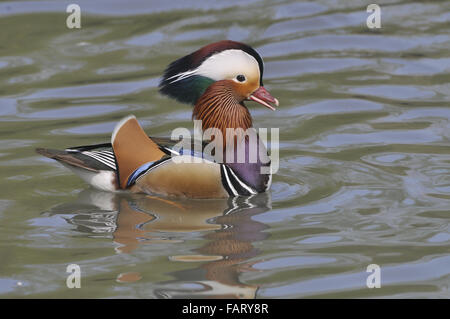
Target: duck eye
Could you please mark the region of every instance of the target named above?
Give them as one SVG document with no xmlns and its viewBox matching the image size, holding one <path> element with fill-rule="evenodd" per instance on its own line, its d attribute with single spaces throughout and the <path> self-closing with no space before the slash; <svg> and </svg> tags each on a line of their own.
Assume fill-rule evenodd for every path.
<svg viewBox="0 0 450 319">
<path fill-rule="evenodd" d="M 246 80 L 245 76 L 240 74 L 241 75 L 237 75 L 236 79 L 240 82 L 244 82 Z"/>
</svg>

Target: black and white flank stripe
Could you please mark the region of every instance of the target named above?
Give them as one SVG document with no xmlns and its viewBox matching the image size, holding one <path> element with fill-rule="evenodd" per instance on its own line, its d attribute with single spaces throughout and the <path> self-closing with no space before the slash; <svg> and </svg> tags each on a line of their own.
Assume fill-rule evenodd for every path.
<svg viewBox="0 0 450 319">
<path fill-rule="evenodd" d="M 115 156 L 113 152 L 111 151 L 105 150 L 101 150 L 103 151 L 85 151 L 81 152 L 81 153 L 94 159 L 100 162 L 114 170 L 116 170 Z"/>
<path fill-rule="evenodd" d="M 241 195 L 246 196 L 257 194 L 257 191 L 248 185 L 237 176 L 231 168 L 223 164 L 220 165 L 221 174 L 221 178 L 223 186 L 230 196 L 237 196 Z"/>
<path fill-rule="evenodd" d="M 116 170 L 116 161 L 114 153 L 111 148 L 100 150 L 92 150 L 95 148 L 104 147 L 104 144 L 98 144 L 100 145 L 86 146 L 74 147 L 65 149 L 65 152 L 69 153 L 74 157 L 82 161 L 89 167 L 94 169 L 103 170 Z"/>
</svg>

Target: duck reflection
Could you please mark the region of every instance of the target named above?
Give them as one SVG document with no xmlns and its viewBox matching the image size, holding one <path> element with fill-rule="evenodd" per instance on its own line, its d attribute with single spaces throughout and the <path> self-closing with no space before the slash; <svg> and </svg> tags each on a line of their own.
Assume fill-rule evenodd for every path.
<svg viewBox="0 0 450 319">
<path fill-rule="evenodd" d="M 242 197 L 213 200 L 185 200 L 171 199 L 138 194 L 119 194 L 107 193 L 91 190 L 84 190 L 75 203 L 61 205 L 52 209 L 51 213 L 70 213 L 72 217 L 65 219 L 81 232 L 86 232 L 93 236 L 110 236 L 117 245 L 115 249 L 117 253 L 131 253 L 143 245 L 163 243 L 176 244 L 182 242 L 183 234 L 200 231 L 207 244 L 181 255 L 170 255 L 169 259 L 174 262 L 196 262 L 197 268 L 179 271 L 169 274 L 175 279 L 160 284 L 164 287 L 155 291 L 156 297 L 165 298 L 255 298 L 258 286 L 240 283 L 240 274 L 251 270 L 249 259 L 259 254 L 259 250 L 252 243 L 267 238 L 266 225 L 251 218 L 270 209 L 270 194 L 259 194 L 252 197 Z M 129 282 L 143 279 L 139 273 L 125 273 L 118 276 L 117 280 L 121 282 Z"/>
</svg>

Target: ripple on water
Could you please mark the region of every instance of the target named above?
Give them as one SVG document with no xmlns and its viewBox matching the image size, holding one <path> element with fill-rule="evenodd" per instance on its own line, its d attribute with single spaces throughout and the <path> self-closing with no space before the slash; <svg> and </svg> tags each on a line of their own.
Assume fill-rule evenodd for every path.
<svg viewBox="0 0 450 319">
<path fill-rule="evenodd" d="M 413 99 L 428 99 L 433 97 L 437 94 L 435 92 L 429 89 L 425 89 L 418 87 L 405 86 L 397 85 L 378 85 L 374 86 L 365 86 L 350 88 L 349 92 L 360 94 L 371 95 L 379 97 L 384 97 L 390 99 L 408 100 Z"/>
<path fill-rule="evenodd" d="M 313 236 L 315 237 L 311 237 L 298 241 L 298 244 L 317 244 L 330 243 L 337 242 L 343 238 L 339 236 Z"/>
<path fill-rule="evenodd" d="M 156 78 L 146 79 L 146 80 L 115 83 L 105 83 L 76 86 L 60 88 L 46 89 L 37 91 L 25 97 L 27 99 L 32 100 L 36 100 L 60 98 L 70 98 L 74 99 L 83 97 L 84 98 L 101 97 L 118 96 L 138 92 L 142 90 L 157 86 L 159 80 Z"/>
<path fill-rule="evenodd" d="M 310 114 L 316 115 L 325 114 L 362 112 L 364 111 L 371 112 L 381 110 L 383 109 L 382 105 L 379 103 L 357 99 L 336 99 L 332 100 L 326 100 L 305 104 L 307 105 L 295 106 L 290 108 L 286 110 L 279 110 L 282 115 L 292 116 L 295 114 L 303 114 L 301 115 Z"/>
<path fill-rule="evenodd" d="M 321 59 L 313 58 L 306 59 L 277 61 L 271 61 L 266 63 L 267 71 L 268 75 L 264 78 L 269 79 L 296 76 L 302 76 L 308 74 L 313 74 L 330 73 L 340 71 L 350 71 L 354 69 L 362 70 L 360 69 L 376 65 L 374 61 L 362 59 L 350 58 L 319 58 Z"/>
<path fill-rule="evenodd" d="M 448 37 L 444 35 L 426 36 L 400 37 L 391 36 L 365 35 L 319 35 L 299 39 L 276 42 L 262 46 L 259 50 L 263 56 L 272 57 L 280 57 L 298 53 L 313 52 L 348 51 L 392 52 L 405 51 L 429 47 L 434 44 L 443 44 L 448 41 Z"/>
<path fill-rule="evenodd" d="M 302 34 L 306 34 L 309 32 L 316 32 L 320 30 L 334 30 L 340 28 L 360 26 L 362 21 L 366 19 L 365 13 L 361 12 L 348 13 L 344 14 L 340 13 L 321 15 L 279 22 L 272 25 L 265 31 L 264 36 L 271 38 L 293 35 L 298 36 Z"/>
<path fill-rule="evenodd" d="M 209 297 L 224 291 L 247 297 L 398 297 L 448 297 L 450 170 L 450 110 L 448 106 L 448 22 L 450 15 L 443 2 L 400 3 L 396 0 L 382 9 L 382 30 L 366 30 L 367 8 L 355 2 L 243 1 L 161 1 L 153 6 L 142 6 L 142 0 L 79 1 L 88 22 L 78 31 L 55 27 L 55 17 L 63 12 L 57 3 L 16 1 L 0 3 L 1 17 L 16 36 L 4 38 L 4 56 L 0 58 L 1 179 L 4 198 L 0 199 L 1 241 L 7 257 L 21 252 L 21 258 L 2 258 L 3 273 L 0 279 L 0 296 L 70 297 L 63 281 L 55 277 L 55 270 L 65 271 L 67 263 L 77 263 L 87 272 L 83 282 L 96 289 L 82 290 L 85 298 L 173 297 L 182 289 L 187 299 L 199 295 Z M 54 161 L 34 154 L 34 147 L 77 145 L 107 141 L 119 118 L 135 112 L 147 132 L 165 135 L 176 127 L 189 125 L 192 109 L 157 94 L 158 76 L 172 59 L 196 50 L 199 46 L 224 37 L 253 44 L 265 60 L 265 85 L 281 101 L 276 113 L 248 102 L 256 127 L 280 128 L 280 168 L 273 178 L 270 200 L 261 207 L 248 198 L 226 202 L 215 212 L 210 201 L 198 206 L 209 217 L 188 219 L 194 232 L 186 230 L 185 215 L 172 214 L 176 208 L 198 207 L 191 203 L 158 198 L 146 206 L 117 194 L 99 195 Z M 382 266 L 382 284 L 386 289 L 366 289 L 367 265 L 374 263 Z M 29 27 L 30 18 L 40 22 L 34 29 Z M 157 211 L 166 204 L 169 215 Z M 81 188 L 86 196 L 78 196 Z"/>
<path fill-rule="evenodd" d="M 332 148 L 338 148 L 355 147 L 355 145 L 374 145 L 397 144 L 410 144 L 414 145 L 418 143 L 423 143 L 423 144 L 442 141 L 443 137 L 436 134 L 433 130 L 427 129 L 423 129 L 421 130 L 401 130 L 391 131 L 387 130 L 374 132 L 336 133 L 328 134 L 323 136 L 316 142 L 314 144 L 321 147 Z"/>
<path fill-rule="evenodd" d="M 37 111 L 28 113 L 25 113 L 20 117 L 28 119 L 63 119 L 67 118 L 67 114 L 72 114 L 72 118 L 78 118 L 96 116 L 118 112 L 124 110 L 129 110 L 129 106 L 124 105 L 100 104 L 98 105 L 93 104 L 86 106 L 81 106 L 61 107 L 56 109 L 42 110 Z"/>
<path fill-rule="evenodd" d="M 4 199 L 0 199 L 0 218 L 1 216 L 1 215 L 7 208 L 13 204 L 13 201 Z"/>
<path fill-rule="evenodd" d="M 382 117 L 377 119 L 371 120 L 372 123 L 397 122 L 406 122 L 404 121 L 414 122 L 411 120 L 424 121 L 429 121 L 432 119 L 437 119 L 444 120 L 450 123 L 450 108 L 430 107 L 420 108 L 406 109 L 400 110 L 400 112 L 395 114 L 391 114 L 385 117 Z"/>
<path fill-rule="evenodd" d="M 407 60 L 386 58 L 381 61 L 381 63 L 391 63 L 395 65 L 395 70 L 390 72 L 391 74 L 400 75 L 409 75 L 407 76 L 416 75 L 433 75 L 450 72 L 450 58 L 443 58 L 429 59 L 427 58 L 415 60 Z"/>
<path fill-rule="evenodd" d="M 272 270 L 276 269 L 293 267 L 297 268 L 301 266 L 308 266 L 322 264 L 327 264 L 336 262 L 336 258 L 332 257 L 314 256 L 293 256 L 289 257 L 284 257 L 266 258 L 269 259 L 264 261 L 253 264 L 253 268 L 259 270 Z"/>
<path fill-rule="evenodd" d="M 17 100 L 12 98 L 2 98 L 1 103 L 2 104 L 0 108 L 0 116 L 12 116 L 16 114 L 17 114 Z"/>
<path fill-rule="evenodd" d="M 337 274 L 328 276 L 324 278 L 307 279 L 283 284 L 268 288 L 263 288 L 261 292 L 261 297 L 303 297 L 331 293 L 338 291 L 346 291 L 367 289 L 366 284 L 368 273 L 362 269 L 358 272 Z M 401 284 L 408 284 L 410 285 L 424 281 L 432 281 L 441 279 L 447 275 L 447 267 L 450 261 L 450 256 L 434 258 L 430 260 L 423 260 L 405 264 L 392 266 L 384 266 L 382 269 L 382 283 L 383 287 L 393 286 Z M 441 288 L 444 292 L 445 284 Z M 411 278 L 411 274 L 414 274 L 414 279 Z"/>
</svg>

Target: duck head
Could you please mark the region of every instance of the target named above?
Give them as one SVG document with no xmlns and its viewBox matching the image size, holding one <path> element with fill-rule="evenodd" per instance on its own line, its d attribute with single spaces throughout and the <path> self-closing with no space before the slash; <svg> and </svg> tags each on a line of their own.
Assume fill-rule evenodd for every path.
<svg viewBox="0 0 450 319">
<path fill-rule="evenodd" d="M 238 42 L 227 40 L 207 45 L 194 52 L 171 63 L 165 71 L 159 86 L 160 92 L 181 102 L 190 104 L 197 105 L 200 99 L 214 83 L 219 89 L 228 88 L 240 104 L 245 100 L 252 100 L 274 110 L 273 105 L 278 106 L 278 100 L 271 96 L 269 92 L 263 86 L 263 75 L 264 67 L 262 58 L 251 46 Z M 218 93 L 216 89 L 209 93 Z"/>
</svg>

